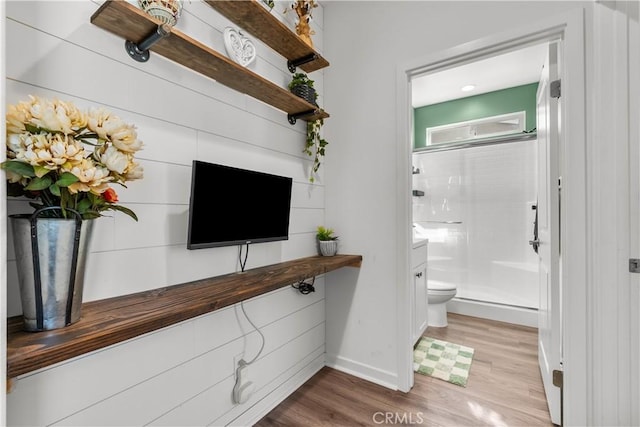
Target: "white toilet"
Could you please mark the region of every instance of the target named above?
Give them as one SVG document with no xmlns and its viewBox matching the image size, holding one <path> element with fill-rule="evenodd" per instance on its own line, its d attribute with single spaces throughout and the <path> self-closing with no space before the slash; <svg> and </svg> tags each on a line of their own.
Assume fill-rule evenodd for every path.
<svg viewBox="0 0 640 427">
<path fill-rule="evenodd" d="M 455 284 L 432 280 L 428 280 L 428 326 L 439 327 L 445 327 L 448 325 L 447 318 L 447 312 L 446 303 L 454 297 L 455 297 L 457 290 Z"/>
</svg>

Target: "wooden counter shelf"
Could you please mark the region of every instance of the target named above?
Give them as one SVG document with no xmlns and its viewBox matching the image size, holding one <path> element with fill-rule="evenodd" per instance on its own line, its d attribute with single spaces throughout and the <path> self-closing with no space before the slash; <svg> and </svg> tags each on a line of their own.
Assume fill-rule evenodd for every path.
<svg viewBox="0 0 640 427">
<path fill-rule="evenodd" d="M 308 62 L 298 65 L 302 70 L 309 73 L 329 66 L 329 62 L 318 53 L 315 49 L 304 42 L 301 38 L 275 17 L 264 6 L 260 4 L 260 0 L 205 0 L 206 3 L 247 32 L 259 39 L 283 56 L 290 62 L 295 62 L 304 58 L 313 58 Z M 291 9 L 289 13 L 296 14 Z"/>
<path fill-rule="evenodd" d="M 329 114 L 285 89 L 264 78 L 251 70 L 240 65 L 206 45 L 190 37 L 173 27 L 167 36 L 157 41 L 149 50 L 212 79 L 224 85 L 261 101 L 297 118 L 309 121 L 321 118 L 328 118 Z M 126 40 L 139 44 L 158 29 L 160 22 L 133 5 L 123 0 L 106 0 L 91 17 L 91 23 Z"/>
<path fill-rule="evenodd" d="M 337 255 L 332 257 L 312 256 L 248 270 L 243 273 L 232 273 L 138 293 L 83 303 L 81 319 L 76 323 L 61 329 L 39 332 L 22 332 L 22 316 L 8 318 L 7 355 L 7 378 L 12 378 L 93 351 L 211 312 L 294 283 L 344 267 L 360 267 L 362 260 L 361 255 Z"/>
</svg>

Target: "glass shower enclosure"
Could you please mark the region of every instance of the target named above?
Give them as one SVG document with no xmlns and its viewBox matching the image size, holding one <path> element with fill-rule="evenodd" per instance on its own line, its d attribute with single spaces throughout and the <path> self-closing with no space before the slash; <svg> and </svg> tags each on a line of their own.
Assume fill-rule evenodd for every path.
<svg viewBox="0 0 640 427">
<path fill-rule="evenodd" d="M 413 153 L 413 238 L 429 238 L 428 282 L 443 282 L 456 284 L 458 299 L 527 308 L 538 308 L 538 259 L 528 242 L 532 239 L 535 215 L 536 193 L 536 142 L 534 138 L 519 139 L 510 142 L 474 144 L 446 147 L 431 147 Z"/>
</svg>

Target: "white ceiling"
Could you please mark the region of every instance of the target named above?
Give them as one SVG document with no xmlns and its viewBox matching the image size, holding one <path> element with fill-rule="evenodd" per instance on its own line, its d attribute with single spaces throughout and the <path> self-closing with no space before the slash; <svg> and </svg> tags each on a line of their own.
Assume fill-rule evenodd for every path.
<svg viewBox="0 0 640 427">
<path fill-rule="evenodd" d="M 546 44 L 530 47 L 457 67 L 415 78 L 412 81 L 412 104 L 414 108 L 466 97 L 531 83 L 538 82 L 546 53 Z M 475 90 L 464 92 L 460 89 L 466 85 L 475 85 Z"/>
</svg>

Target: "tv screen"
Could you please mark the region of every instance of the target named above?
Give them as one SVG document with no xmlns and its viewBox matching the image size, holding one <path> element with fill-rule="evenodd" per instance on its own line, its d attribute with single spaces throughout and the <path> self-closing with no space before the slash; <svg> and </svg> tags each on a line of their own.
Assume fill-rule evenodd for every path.
<svg viewBox="0 0 640 427">
<path fill-rule="evenodd" d="M 187 249 L 194 249 L 284 240 L 288 239 L 292 182 L 291 178 L 200 161 L 193 161 Z"/>
</svg>

